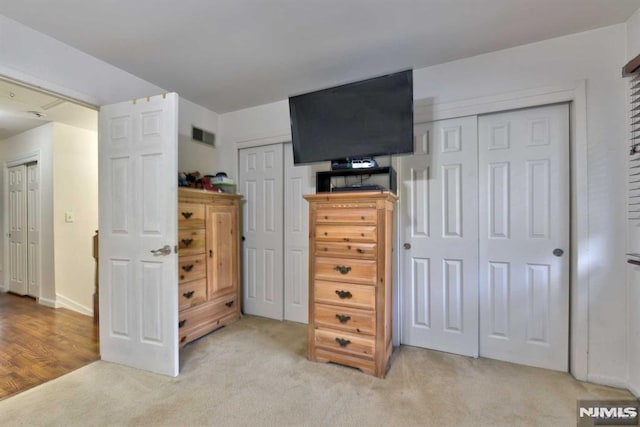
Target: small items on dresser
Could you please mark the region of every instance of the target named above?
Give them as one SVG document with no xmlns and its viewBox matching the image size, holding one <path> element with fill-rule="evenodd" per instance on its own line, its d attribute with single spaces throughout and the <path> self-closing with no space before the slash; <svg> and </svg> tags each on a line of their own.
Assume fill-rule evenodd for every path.
<svg viewBox="0 0 640 427">
<path fill-rule="evenodd" d="M 310 256 L 308 350 L 308 356 L 311 361 L 333 362 L 357 368 L 364 372 L 384 378 L 392 351 L 391 307 L 393 280 L 392 270 L 393 260 L 393 214 L 397 197 L 389 192 L 347 192 L 341 193 L 325 193 L 304 196 L 309 203 Z"/>
<path fill-rule="evenodd" d="M 179 305 L 179 342 L 181 346 L 240 318 L 240 293 L 239 280 L 240 274 L 239 211 L 240 195 L 225 194 L 185 188 L 178 188 L 178 201 Z"/>
</svg>

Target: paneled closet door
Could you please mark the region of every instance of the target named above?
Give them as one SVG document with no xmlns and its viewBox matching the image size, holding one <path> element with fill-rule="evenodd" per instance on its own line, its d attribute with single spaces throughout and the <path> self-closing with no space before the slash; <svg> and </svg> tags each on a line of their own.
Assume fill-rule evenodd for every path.
<svg viewBox="0 0 640 427">
<path fill-rule="evenodd" d="M 570 231 L 569 208 L 570 204 L 569 183 L 569 106 L 565 104 L 479 116 L 480 251 L 480 356 L 562 371 L 568 371 L 568 341 Z"/>
<path fill-rule="evenodd" d="M 243 313 L 282 320 L 284 315 L 283 252 L 283 144 L 266 145 L 239 150 L 239 191 L 244 196 L 243 223 L 243 235 L 245 239 L 243 243 Z"/>
<path fill-rule="evenodd" d="M 39 165 L 36 162 L 27 164 L 27 213 L 28 269 L 28 295 L 35 297 L 39 297 L 40 293 L 40 260 L 39 256 L 40 252 L 40 208 Z"/>
<path fill-rule="evenodd" d="M 303 195 L 315 193 L 315 170 L 309 166 L 294 166 L 292 145 L 288 143 L 284 145 L 284 243 L 284 319 L 302 323 L 308 323 L 308 264 L 309 260 L 308 245 L 309 238 L 308 217 L 308 203 L 303 199 Z"/>
<path fill-rule="evenodd" d="M 24 295 L 28 294 L 28 241 L 27 237 L 28 233 L 27 220 L 27 168 L 25 164 L 20 165 L 8 168 L 8 224 L 9 254 L 8 253 L 9 287 L 10 291 L 20 295 Z"/>
<path fill-rule="evenodd" d="M 477 125 L 476 116 L 446 120 L 415 126 L 416 154 L 400 158 L 401 195 L 400 227 L 402 323 L 402 343 L 411 345 L 472 356 L 478 355 L 478 280 Z"/>
</svg>

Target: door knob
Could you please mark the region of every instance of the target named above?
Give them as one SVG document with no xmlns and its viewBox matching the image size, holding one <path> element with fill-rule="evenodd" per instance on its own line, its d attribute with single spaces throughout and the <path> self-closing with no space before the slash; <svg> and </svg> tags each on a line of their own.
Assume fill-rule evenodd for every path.
<svg viewBox="0 0 640 427">
<path fill-rule="evenodd" d="M 553 255 L 556 255 L 554 256 L 559 257 L 563 255 L 564 251 L 562 250 L 563 249 L 557 248 L 553 250 Z"/>
<path fill-rule="evenodd" d="M 411 249 L 411 244 L 409 243 L 404 243 L 403 247 L 405 248 L 403 249 L 409 250 L 407 249 Z"/>
<path fill-rule="evenodd" d="M 150 251 L 154 256 L 163 255 L 167 255 L 171 254 L 171 247 L 168 245 L 166 245 L 162 247 L 162 248 Z"/>
</svg>

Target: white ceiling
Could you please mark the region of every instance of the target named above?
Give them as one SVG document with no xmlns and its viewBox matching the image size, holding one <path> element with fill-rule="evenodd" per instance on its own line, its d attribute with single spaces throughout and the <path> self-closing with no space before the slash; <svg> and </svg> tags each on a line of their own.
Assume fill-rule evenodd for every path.
<svg viewBox="0 0 640 427">
<path fill-rule="evenodd" d="M 79 105 L 56 97 L 2 80 L 0 80 L 0 141 L 46 123 L 54 121 L 89 130 L 97 131 L 97 111 Z"/>
<path fill-rule="evenodd" d="M 497 50 L 623 22 L 640 6 L 640 0 L 185 0 L 122 0 L 100 1 L 74 0 L 0 0 L 0 13 L 114 65 L 216 112 L 221 113 L 283 99 L 292 95 L 409 68 L 419 68 Z"/>
</svg>

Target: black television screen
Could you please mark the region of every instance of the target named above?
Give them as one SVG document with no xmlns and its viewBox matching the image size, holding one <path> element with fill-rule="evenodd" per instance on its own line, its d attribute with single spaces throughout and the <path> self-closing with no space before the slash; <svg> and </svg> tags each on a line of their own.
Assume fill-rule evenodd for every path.
<svg viewBox="0 0 640 427">
<path fill-rule="evenodd" d="M 413 152 L 413 96 L 412 71 L 410 70 L 296 96 L 289 98 L 294 164 L 300 164 L 346 158 L 354 159 L 393 154 Z"/>
</svg>

